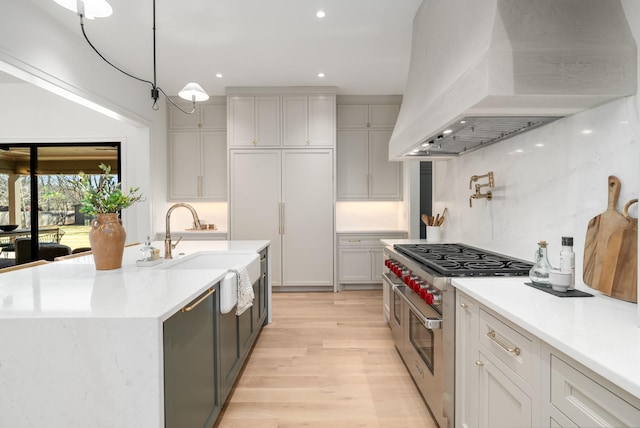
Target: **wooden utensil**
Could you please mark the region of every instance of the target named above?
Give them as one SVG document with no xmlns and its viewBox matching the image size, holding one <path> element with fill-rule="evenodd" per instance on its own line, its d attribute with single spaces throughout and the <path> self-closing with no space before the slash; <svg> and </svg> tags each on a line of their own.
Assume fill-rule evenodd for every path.
<svg viewBox="0 0 640 428">
<path fill-rule="evenodd" d="M 628 225 L 629 221 L 622 216 L 616 209 L 621 185 L 619 179 L 614 176 L 608 176 L 608 205 L 607 210 L 591 219 L 588 225 L 585 242 L 585 248 L 583 262 L 583 279 L 584 283 L 595 289 L 600 290 L 600 282 L 602 266 L 607 246 L 609 239 L 614 231 L 619 228 L 624 228 Z"/>
<path fill-rule="evenodd" d="M 637 251 L 638 219 L 628 216 L 628 210 L 631 205 L 638 202 L 638 199 L 633 199 L 626 204 L 623 211 L 623 215 L 629 222 L 626 227 L 617 229 L 611 236 L 608 242 L 607 248 L 603 262 L 599 284 L 600 284 L 600 291 L 606 294 L 619 299 L 632 302 L 637 302 L 637 264 L 638 266 Z"/>
</svg>

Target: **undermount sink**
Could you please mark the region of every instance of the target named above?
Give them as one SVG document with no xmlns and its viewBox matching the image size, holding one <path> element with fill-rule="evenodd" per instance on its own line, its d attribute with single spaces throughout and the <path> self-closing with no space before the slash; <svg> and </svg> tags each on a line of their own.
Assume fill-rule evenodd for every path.
<svg viewBox="0 0 640 428">
<path fill-rule="evenodd" d="M 202 251 L 170 261 L 166 261 L 158 269 L 187 269 L 192 270 L 221 269 L 235 269 L 246 268 L 252 285 L 259 279 L 261 271 L 259 254 L 254 252 L 228 252 Z M 237 281 L 235 272 L 228 272 L 220 282 L 220 293 L 221 313 L 229 313 L 237 304 Z"/>
</svg>

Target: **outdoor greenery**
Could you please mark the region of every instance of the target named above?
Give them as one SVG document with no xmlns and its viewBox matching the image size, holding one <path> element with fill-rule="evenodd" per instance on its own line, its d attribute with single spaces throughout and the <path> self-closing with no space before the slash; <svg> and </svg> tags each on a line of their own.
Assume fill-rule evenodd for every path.
<svg viewBox="0 0 640 428">
<path fill-rule="evenodd" d="M 99 167 L 103 172 L 100 176 L 80 174 L 78 179 L 76 180 L 82 192 L 81 206 L 80 211 L 87 214 L 92 215 L 104 213 L 114 213 L 129 207 L 134 203 L 144 200 L 143 194 L 139 193 L 139 188 L 130 187 L 128 193 L 122 191 L 120 182 L 117 182 L 113 175 L 110 174 L 111 167 L 101 163 Z"/>
</svg>

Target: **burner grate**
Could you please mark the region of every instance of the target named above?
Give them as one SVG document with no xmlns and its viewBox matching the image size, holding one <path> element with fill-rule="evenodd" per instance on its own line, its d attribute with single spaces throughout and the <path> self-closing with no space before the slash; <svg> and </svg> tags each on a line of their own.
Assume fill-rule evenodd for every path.
<svg viewBox="0 0 640 428">
<path fill-rule="evenodd" d="M 470 276 L 527 276 L 533 264 L 526 261 L 495 253 L 461 244 L 396 244 L 394 248 L 417 262 L 443 276 L 455 276 L 459 277 Z"/>
</svg>

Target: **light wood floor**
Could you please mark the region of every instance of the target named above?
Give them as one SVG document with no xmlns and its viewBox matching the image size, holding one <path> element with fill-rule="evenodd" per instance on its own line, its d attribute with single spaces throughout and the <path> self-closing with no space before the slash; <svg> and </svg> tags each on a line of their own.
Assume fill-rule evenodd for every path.
<svg viewBox="0 0 640 428">
<path fill-rule="evenodd" d="M 278 293 L 273 295 L 273 323 L 264 328 L 226 407 L 220 416 L 216 426 L 222 428 L 238 427 L 265 428 L 321 427 L 342 428 L 365 427 L 369 428 L 436 427 L 429 412 L 393 345 L 390 328 L 382 321 L 382 291 L 345 291 L 338 293 Z"/>
</svg>

